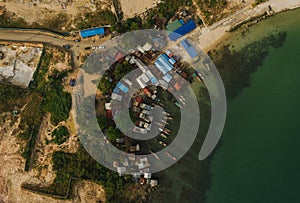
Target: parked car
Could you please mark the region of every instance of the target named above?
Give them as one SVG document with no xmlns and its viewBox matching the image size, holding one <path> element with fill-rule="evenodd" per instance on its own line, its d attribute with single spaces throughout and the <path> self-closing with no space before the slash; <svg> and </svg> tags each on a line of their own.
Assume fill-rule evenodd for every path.
<svg viewBox="0 0 300 203">
<path fill-rule="evenodd" d="M 68 45 L 63 45 L 63 48 L 70 49 L 71 47 L 71 45 L 66 44 Z"/>
<path fill-rule="evenodd" d="M 104 49 L 106 47 L 104 46 L 93 46 L 92 49 Z"/>
</svg>

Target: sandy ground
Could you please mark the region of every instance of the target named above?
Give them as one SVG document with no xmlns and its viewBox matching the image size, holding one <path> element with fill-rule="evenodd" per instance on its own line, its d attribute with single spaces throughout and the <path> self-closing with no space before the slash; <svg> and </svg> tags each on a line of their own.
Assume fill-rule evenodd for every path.
<svg viewBox="0 0 300 203">
<path fill-rule="evenodd" d="M 39 134 L 36 140 L 36 144 L 34 150 L 34 167 L 28 172 L 24 172 L 25 161 L 21 154 L 21 150 L 26 144 L 15 137 L 20 131 L 19 125 L 23 110 L 27 104 L 25 104 L 21 110 L 18 118 L 13 117 L 12 112 L 0 113 L 0 198 L 0 202 L 5 202 L 19 203 L 28 202 L 32 203 L 51 202 L 92 202 L 105 201 L 104 189 L 99 185 L 95 183 L 86 181 L 77 183 L 75 191 L 74 190 L 75 199 L 64 201 L 41 195 L 36 194 L 22 189 L 21 186 L 24 183 L 40 184 L 44 186 L 50 185 L 56 176 L 52 169 L 52 154 L 56 151 L 61 150 L 66 152 L 75 153 L 79 146 L 78 139 L 74 124 L 72 113 L 68 119 L 58 124 L 58 126 L 53 126 L 50 121 L 50 114 L 45 115 L 39 130 Z M 70 137 L 66 142 L 59 146 L 54 143 L 46 144 L 46 140 L 52 140 L 51 132 L 58 127 L 63 125 L 69 128 Z M 61 59 L 50 66 L 50 72 L 56 69 L 62 71 L 71 68 L 67 65 L 69 56 L 66 54 L 64 59 L 60 53 L 52 52 L 55 54 L 60 54 L 56 56 Z M 69 85 L 70 78 L 76 78 L 76 72 L 69 75 L 64 81 L 65 91 L 72 93 L 73 89 Z"/>
<path fill-rule="evenodd" d="M 19 120 L 13 123 L 11 121 L 13 117 L 11 113 L 1 113 L 0 118 L 2 121 L 0 128 L 0 166 L 0 200 L 4 202 L 10 202 L 15 203 L 28 202 L 29 199 L 31 203 L 50 202 L 67 202 L 65 201 L 56 201 L 51 198 L 42 196 L 32 193 L 26 191 L 21 189 L 21 184 L 25 182 L 39 183 L 40 181 L 34 176 L 36 175 L 34 171 L 24 172 L 25 160 L 20 154 L 20 149 L 25 143 L 20 142 L 14 135 L 14 130 L 18 130 Z"/>
<path fill-rule="evenodd" d="M 120 0 L 121 5 L 123 13 L 124 13 L 124 18 L 130 18 L 143 13 L 147 10 L 151 8 L 157 6 L 155 5 L 161 1 L 162 0 Z"/>
<path fill-rule="evenodd" d="M 29 23 L 38 22 L 36 23 L 41 23 L 46 20 L 60 13 L 68 15 L 72 17 L 76 16 L 78 13 L 82 13 L 89 10 L 94 11 L 96 10 L 96 3 L 100 5 L 100 8 L 111 8 L 111 0 L 97 0 L 93 1 L 89 0 L 74 0 L 70 1 L 66 0 L 43 0 L 39 1 L 23 0 L 17 1 L 19 0 L 6 0 L 6 2 L 0 1 L 0 6 L 5 6 L 7 10 L 17 14 L 18 16 L 23 18 Z M 33 3 L 38 2 L 40 3 Z"/>
<path fill-rule="evenodd" d="M 102 186 L 99 185 L 95 183 L 88 181 L 82 181 L 75 186 L 74 191 L 73 191 L 76 197 L 74 198 L 73 202 L 84 203 L 100 202 L 104 202 L 106 201 L 105 196 L 105 192 Z"/>
<path fill-rule="evenodd" d="M 50 167 L 42 171 L 36 170 L 32 170 L 29 172 L 24 172 L 25 159 L 20 155 L 20 149 L 25 143 L 20 142 L 14 135 L 14 130 L 18 130 L 18 127 L 20 120 L 16 120 L 13 124 L 11 121 L 14 116 L 10 113 L 1 113 L 0 118 L 1 122 L 0 129 L 0 202 L 11 203 L 25 203 L 23 202 L 38 203 L 44 202 L 51 203 L 87 202 L 91 203 L 101 201 L 105 202 L 105 198 L 104 189 L 99 185 L 95 183 L 87 181 L 76 183 L 74 192 L 75 198 L 72 200 L 60 200 L 49 197 L 36 194 L 22 189 L 21 187 L 22 183 L 26 182 L 35 184 L 51 182 L 55 176 Z M 41 129 L 40 144 L 47 134 L 46 132 L 49 128 L 49 118 L 47 115 L 44 119 Z M 39 165 L 44 164 L 50 160 L 46 153 L 53 153 L 53 151 L 48 148 L 43 150 L 44 156 L 38 162 Z M 69 145 L 72 139 L 70 139 L 65 145 Z"/>
</svg>

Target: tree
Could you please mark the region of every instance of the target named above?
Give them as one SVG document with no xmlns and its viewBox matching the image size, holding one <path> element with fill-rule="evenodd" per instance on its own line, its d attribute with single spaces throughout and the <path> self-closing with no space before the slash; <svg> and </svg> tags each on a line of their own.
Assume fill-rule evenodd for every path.
<svg viewBox="0 0 300 203">
<path fill-rule="evenodd" d="M 109 127 L 107 131 L 106 130 L 106 135 L 107 135 L 109 140 L 112 141 L 113 141 L 120 137 L 121 134 L 120 131 L 112 127 Z"/>
<path fill-rule="evenodd" d="M 105 77 L 101 78 L 101 79 L 99 83 L 98 88 L 101 92 L 107 92 L 110 88 L 111 90 L 112 85 L 108 78 L 109 77 Z"/>
</svg>

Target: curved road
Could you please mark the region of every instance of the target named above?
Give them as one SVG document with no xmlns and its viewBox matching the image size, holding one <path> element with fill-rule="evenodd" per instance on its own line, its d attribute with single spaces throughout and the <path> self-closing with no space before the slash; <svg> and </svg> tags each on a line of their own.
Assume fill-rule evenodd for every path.
<svg viewBox="0 0 300 203">
<path fill-rule="evenodd" d="M 22 30 L 4 29 L 0 29 L 0 40 L 7 41 L 27 42 L 34 43 L 47 43 L 56 46 L 61 47 L 66 44 L 71 45 L 70 49 L 73 54 L 75 64 L 78 65 L 79 63 L 77 59 L 77 56 L 79 56 L 79 52 L 84 50 L 85 47 L 88 47 L 100 45 L 103 40 L 99 40 L 95 42 L 92 41 L 87 39 L 88 40 L 83 40 L 79 42 L 75 42 L 74 39 L 76 38 L 68 37 L 64 37 L 60 35 L 43 31 L 33 30 Z"/>
</svg>

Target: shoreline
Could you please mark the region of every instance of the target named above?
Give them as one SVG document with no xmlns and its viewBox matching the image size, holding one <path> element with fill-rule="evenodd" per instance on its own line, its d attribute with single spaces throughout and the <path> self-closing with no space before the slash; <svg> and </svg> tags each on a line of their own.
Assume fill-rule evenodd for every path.
<svg viewBox="0 0 300 203">
<path fill-rule="evenodd" d="M 235 35 L 238 32 L 240 32 L 244 30 L 242 29 L 249 28 L 264 21 L 265 20 L 269 19 L 269 17 L 274 17 L 278 15 L 276 14 L 288 13 L 286 12 L 297 10 L 297 9 L 300 10 L 300 4 L 296 7 L 289 8 L 287 9 L 283 9 L 273 13 L 271 15 L 267 15 L 263 18 L 257 19 L 255 16 L 254 19 L 245 23 L 247 20 L 243 21 L 243 25 L 234 30 L 229 32 L 223 33 L 222 37 L 213 44 L 211 44 L 207 50 L 204 50 L 207 52 L 220 50 L 223 46 L 230 45 L 232 41 L 231 42 L 231 37 Z M 210 165 L 208 166 L 210 170 L 209 177 L 210 181 L 209 183 L 210 187 L 206 189 L 206 193 L 210 190 L 212 186 L 211 177 L 212 174 L 211 169 L 211 165 L 214 158 L 214 155 L 210 157 L 209 158 Z M 222 146 L 222 143 L 218 144 L 221 146 L 217 147 L 215 152 L 218 153 L 218 152 Z M 207 201 L 207 195 L 205 198 L 206 198 Z"/>
<path fill-rule="evenodd" d="M 275 85 L 271 78 L 275 78 L 280 75 L 281 77 L 282 69 L 277 67 L 277 64 L 285 64 L 284 71 L 287 72 L 289 66 L 293 67 L 296 63 L 291 62 L 291 66 L 288 62 L 290 51 L 292 56 L 293 50 L 291 47 L 300 47 L 296 44 L 292 44 L 291 40 L 297 42 L 297 38 L 295 38 L 295 33 L 291 32 L 289 28 L 297 30 L 299 34 L 297 19 L 299 19 L 299 13 L 300 9 L 292 9 L 288 10 L 284 10 L 273 15 L 274 18 L 269 19 L 265 21 L 263 20 L 248 31 L 245 38 L 253 40 L 257 38 L 258 34 L 262 34 L 269 33 L 268 30 L 279 32 L 282 31 L 287 32 L 288 40 L 284 42 L 284 46 L 270 50 L 269 54 L 257 72 L 254 72 L 255 76 L 251 76 L 251 82 L 248 88 L 244 90 L 242 94 L 238 96 L 237 101 L 232 102 L 232 109 L 231 118 L 226 129 L 224 146 L 221 146 L 222 150 L 218 149 L 214 159 L 211 164 L 211 172 L 214 177 L 211 183 L 212 186 L 207 193 L 207 202 L 216 202 L 221 201 L 240 202 L 246 195 L 250 195 L 253 202 L 261 200 L 262 196 L 271 202 L 275 200 L 279 202 L 284 200 L 286 196 L 289 196 L 289 200 L 299 201 L 294 189 L 296 185 L 288 184 L 285 188 L 280 191 L 280 195 L 276 196 L 276 190 L 271 191 L 274 188 L 282 188 L 281 180 L 277 180 L 276 177 L 280 177 L 280 174 L 286 173 L 281 169 L 268 165 L 268 167 L 264 166 L 260 168 L 260 166 L 252 167 L 257 161 L 253 161 L 250 165 L 249 161 L 246 163 L 239 160 L 255 160 L 262 161 L 268 164 L 277 162 L 275 161 L 270 161 L 272 154 L 269 159 L 265 156 L 263 160 L 260 160 L 261 154 L 266 148 L 259 149 L 259 138 L 252 143 L 255 138 L 251 135 L 247 138 L 241 138 L 238 136 L 241 132 L 246 135 L 246 131 L 250 131 L 249 135 L 252 134 L 253 125 L 249 125 L 252 121 L 248 117 L 237 125 L 235 122 L 240 121 L 241 115 L 246 115 L 250 117 L 247 110 L 244 113 L 243 109 L 245 106 L 249 107 L 247 101 L 252 105 L 251 98 L 254 99 L 260 98 L 254 105 L 262 108 L 258 113 L 263 112 L 265 106 L 259 104 L 267 104 L 270 102 L 264 102 L 259 95 L 253 95 L 258 94 L 256 90 L 260 91 L 263 88 L 272 89 L 283 85 Z M 226 42 L 230 42 L 234 39 L 238 39 L 238 44 L 248 44 L 253 41 L 243 41 L 241 36 L 239 39 L 234 36 Z M 264 179 L 257 174 L 261 174 L 268 173 L 273 169 L 277 175 L 269 176 Z M 230 192 L 239 190 L 239 188 L 242 188 L 235 197 L 226 199 L 226 195 Z M 269 96 L 275 95 L 275 101 L 278 96 L 275 92 L 261 91 L 263 96 L 268 92 Z M 266 182 L 270 183 L 270 187 L 265 189 L 262 184 L 262 187 L 257 187 L 258 183 L 264 183 Z M 244 151 L 241 146 L 249 145 L 250 142 L 252 147 Z M 232 160 L 232 156 L 235 156 L 236 152 L 240 152 L 242 155 Z M 275 137 L 274 136 L 270 136 L 271 130 L 264 130 L 269 133 L 262 133 L 262 135 L 269 134 L 265 136 Z M 258 114 L 254 113 L 252 118 L 254 124 Z M 226 168 L 226 164 L 230 165 L 227 171 L 222 170 L 222 166 Z M 243 29 L 238 29 L 239 33 L 234 33 L 237 37 L 245 28 Z M 252 148 L 258 151 L 257 155 L 252 154 Z M 237 172 L 242 174 L 235 179 L 234 174 Z M 296 74 L 285 75 L 289 79 Z M 224 178 L 224 174 L 229 173 L 227 172 L 233 173 Z M 232 180 L 232 183 L 229 188 L 227 183 Z M 274 98 L 269 97 L 269 101 L 274 101 Z M 236 149 L 232 149 L 238 144 L 241 144 Z M 247 184 L 248 188 L 239 187 Z M 276 92 L 284 92 L 276 88 Z M 288 60 L 283 63 L 283 62 L 287 56 Z M 258 170 L 261 170 L 265 173 L 259 173 Z M 269 80 L 272 85 L 268 86 Z M 228 162 L 237 164 L 236 165 L 230 164 Z M 277 53 L 287 53 L 286 55 Z M 283 61 L 279 58 L 283 56 Z M 265 129 L 265 125 L 263 125 L 262 129 Z M 273 153 L 278 154 L 277 150 Z M 253 188 L 259 188 L 257 191 Z M 268 194 L 268 196 L 263 196 L 264 194 Z M 276 197 L 273 200 L 272 195 Z M 290 85 L 290 87 L 295 86 L 296 85 Z M 226 138 L 228 134 L 230 138 Z M 288 164 L 280 164 L 285 166 Z M 291 181 L 284 180 L 289 183 Z M 264 116 L 264 113 L 259 114 Z M 252 193 L 248 191 L 255 191 Z M 247 98 L 244 97 L 248 94 Z M 254 146 L 258 143 L 257 147 Z M 272 129 L 272 123 L 270 129 Z M 258 182 L 254 180 L 259 180 Z"/>
<path fill-rule="evenodd" d="M 280 13 L 289 11 L 300 8 L 300 0 L 286 0 L 284 3 L 280 0 L 270 0 L 260 4 L 252 8 L 248 6 L 243 9 L 220 21 L 215 23 L 209 27 L 209 31 L 198 28 L 193 32 L 188 35 L 189 36 L 196 38 L 199 43 L 200 47 L 206 52 L 213 50 L 215 47 L 220 45 L 224 40 L 228 38 L 230 34 L 237 30 L 241 29 L 245 25 L 250 24 L 249 26 L 254 25 L 263 20 L 273 16 Z M 233 27 L 241 25 L 235 29 L 230 31 Z M 273 12 L 269 13 L 270 12 L 269 7 L 271 8 Z M 194 36 L 198 34 L 198 37 Z"/>
</svg>

